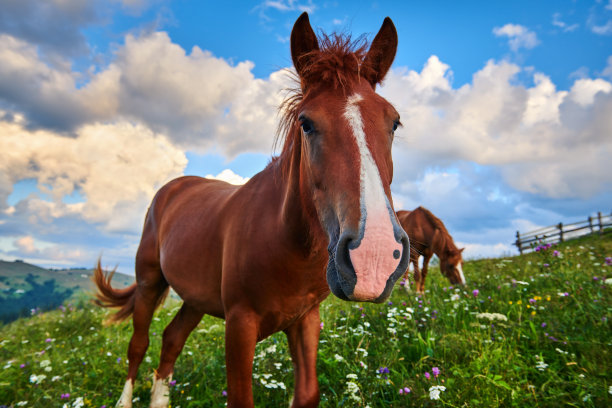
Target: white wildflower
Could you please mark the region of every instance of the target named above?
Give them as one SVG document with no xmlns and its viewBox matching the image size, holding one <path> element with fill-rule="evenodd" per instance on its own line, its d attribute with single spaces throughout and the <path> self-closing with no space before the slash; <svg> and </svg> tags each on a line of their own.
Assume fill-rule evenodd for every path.
<svg viewBox="0 0 612 408">
<path fill-rule="evenodd" d="M 604 280 L 604 284 L 608 285 L 612 285 L 612 278 L 608 278 Z"/>
<path fill-rule="evenodd" d="M 429 388 L 430 398 L 432 400 L 438 400 L 440 397 L 440 393 L 446 390 L 446 387 L 438 385 L 436 385 Z"/>
<path fill-rule="evenodd" d="M 337 354 L 334 355 L 335 360 L 339 362 L 344 361 L 344 359 L 341 355 Z"/>
<path fill-rule="evenodd" d="M 536 364 L 536 368 L 541 371 L 545 371 L 548 366 L 543 360 L 541 360 Z"/>
<path fill-rule="evenodd" d="M 46 379 L 46 375 L 42 374 L 38 375 L 32 374 L 29 379 L 29 380 L 31 383 L 40 384 Z"/>
<path fill-rule="evenodd" d="M 16 404 L 18 406 L 26 406 L 28 403 L 28 401 L 21 401 Z"/>
<path fill-rule="evenodd" d="M 529 285 L 529 283 L 524 281 L 520 281 L 519 280 L 515 281 L 515 283 L 523 285 Z"/>
<path fill-rule="evenodd" d="M 475 316 L 479 319 L 487 319 L 491 321 L 498 320 L 503 321 L 507 321 L 507 317 L 505 315 L 498 313 L 479 313 Z"/>
<path fill-rule="evenodd" d="M 450 299 L 453 301 L 456 301 L 460 299 L 460 295 L 458 294 L 453 294 Z"/>
<path fill-rule="evenodd" d="M 358 379 L 358 375 L 353 373 L 349 373 L 351 374 L 347 374 L 346 377 L 348 379 L 352 379 L 356 380 Z"/>
<path fill-rule="evenodd" d="M 347 388 L 345 392 L 345 393 L 349 395 L 349 399 L 355 402 L 360 403 L 361 399 L 359 395 L 359 388 L 358 384 L 352 381 L 348 381 L 346 384 Z"/>
<path fill-rule="evenodd" d="M 84 407 L 85 404 L 83 400 L 83 397 L 78 397 L 73 403 L 72 407 L 75 408 L 80 408 Z"/>
</svg>

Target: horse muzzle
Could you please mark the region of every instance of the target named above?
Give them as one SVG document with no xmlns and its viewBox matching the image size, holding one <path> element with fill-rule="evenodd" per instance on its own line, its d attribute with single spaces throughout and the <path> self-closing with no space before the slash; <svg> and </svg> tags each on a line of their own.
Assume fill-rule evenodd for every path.
<svg viewBox="0 0 612 408">
<path fill-rule="evenodd" d="M 343 300 L 372 302 L 379 303 L 385 301 L 391 294 L 394 284 L 404 273 L 408 266 L 410 252 L 408 236 L 394 218 L 387 218 L 387 225 L 371 222 L 359 231 L 345 229 L 335 243 L 330 242 L 328 249 L 329 259 L 327 270 L 327 281 L 333 294 Z M 390 220 L 392 228 L 388 228 Z"/>
</svg>

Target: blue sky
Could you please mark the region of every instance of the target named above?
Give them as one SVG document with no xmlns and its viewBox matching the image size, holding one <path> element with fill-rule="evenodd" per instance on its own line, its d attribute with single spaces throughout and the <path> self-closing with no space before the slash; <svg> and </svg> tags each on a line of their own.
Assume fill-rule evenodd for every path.
<svg viewBox="0 0 612 408">
<path fill-rule="evenodd" d="M 24 259 L 39 265 L 58 267 L 91 266 L 100 254 L 104 262 L 130 274 L 146 208 L 156 190 L 167 181 L 183 174 L 211 175 L 241 183 L 262 169 L 272 156 L 277 107 L 288 82 L 283 70 L 291 65 L 288 40 L 292 25 L 301 12 L 308 10 L 313 27 L 328 33 L 338 30 L 372 38 L 387 15 L 397 26 L 399 46 L 394 66 L 379 92 L 396 106 L 404 123 L 394 147 L 395 177 L 392 190 L 397 209 L 425 205 L 443 220 L 468 257 L 497 256 L 516 252 L 512 245 L 516 230 L 526 231 L 539 226 L 580 220 L 599 211 L 612 211 L 612 172 L 609 163 L 612 141 L 612 1 L 417 1 L 305 1 L 221 2 L 177 0 L 0 0 L 0 259 Z"/>
</svg>

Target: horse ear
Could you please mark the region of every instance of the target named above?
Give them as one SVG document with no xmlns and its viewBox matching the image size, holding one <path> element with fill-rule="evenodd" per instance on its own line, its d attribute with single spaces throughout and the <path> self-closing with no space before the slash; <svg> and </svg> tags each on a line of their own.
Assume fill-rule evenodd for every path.
<svg viewBox="0 0 612 408">
<path fill-rule="evenodd" d="M 365 58 L 363 64 L 367 66 L 371 71 L 368 80 L 373 87 L 382 82 L 393 62 L 397 50 L 398 38 L 396 29 L 391 19 L 386 17 L 378 33 L 375 37 Z"/>
<path fill-rule="evenodd" d="M 466 249 L 464 248 L 460 248 L 459 251 L 461 253 Z"/>
<path fill-rule="evenodd" d="M 317 38 L 310 24 L 307 12 L 303 12 L 295 23 L 291 33 L 290 41 L 291 45 L 291 52 L 293 63 L 299 75 L 302 76 L 303 68 L 308 65 L 308 58 L 311 53 L 319 50 L 319 46 Z"/>
</svg>

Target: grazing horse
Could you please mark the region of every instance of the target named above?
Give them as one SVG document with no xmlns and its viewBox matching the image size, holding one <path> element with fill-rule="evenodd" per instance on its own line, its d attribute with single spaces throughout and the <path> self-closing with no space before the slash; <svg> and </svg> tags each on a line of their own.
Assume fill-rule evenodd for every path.
<svg viewBox="0 0 612 408">
<path fill-rule="evenodd" d="M 447 277 L 452 284 L 465 284 L 466 282 L 462 269 L 462 252 L 464 248 L 458 249 L 455 245 L 451 236 L 442 222 L 428 210 L 420 206 L 412 211 L 398 211 L 397 216 L 403 228 L 410 238 L 411 242 L 410 253 L 410 261 L 414 267 L 414 274 L 415 286 L 417 293 L 423 294 L 425 289 L 425 281 L 428 270 L 428 264 L 433 254 L 437 255 L 440 261 L 440 272 Z M 418 262 L 420 255 L 424 256 L 422 271 L 419 270 Z M 407 267 L 404 278 L 408 280 L 409 271 Z"/>
<path fill-rule="evenodd" d="M 169 403 L 169 387 L 176 360 L 189 334 L 206 314 L 225 319 L 225 349 L 228 407 L 253 407 L 252 368 L 256 343 L 278 331 L 286 333 L 294 369 L 295 388 L 292 407 L 317 407 L 320 397 L 315 367 L 320 327 L 319 305 L 331 292 L 342 300 L 380 302 L 388 298 L 396 281 L 402 276 L 409 263 L 409 241 L 394 213 L 390 191 L 393 170 L 391 148 L 400 117 L 392 105 L 374 91 L 392 65 L 397 46 L 397 32 L 388 17 L 370 45 L 339 35 L 316 37 L 305 12 L 297 19 L 291 34 L 291 57 L 297 72 L 295 91 L 285 102 L 279 132 L 283 144 L 279 156 L 272 159 L 268 166 L 242 186 L 192 176 L 175 179 L 159 189 L 148 210 L 136 259 L 136 283 L 123 290 L 111 287 L 112 274 L 106 276 L 98 264 L 95 275 L 100 305 L 119 308 L 114 320 L 133 317 L 133 332 L 128 351 L 129 365 L 127 377 L 118 406 L 130 408 L 135 377 L 149 343 L 148 331 L 154 311 L 171 286 L 184 303 L 163 334 L 161 357 L 151 390 L 151 407 L 166 407 Z"/>
</svg>

